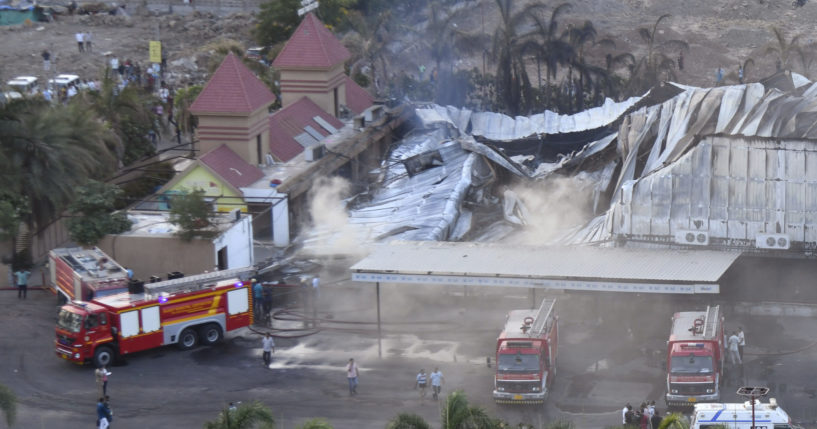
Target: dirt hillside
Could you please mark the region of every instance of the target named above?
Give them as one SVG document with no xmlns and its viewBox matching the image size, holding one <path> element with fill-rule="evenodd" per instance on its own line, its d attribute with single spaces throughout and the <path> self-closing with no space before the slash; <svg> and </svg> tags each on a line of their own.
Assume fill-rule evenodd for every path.
<svg viewBox="0 0 817 429">
<path fill-rule="evenodd" d="M 769 28 L 776 26 L 784 30 L 790 39 L 794 34 L 804 34 L 799 43 L 804 46 L 815 43 L 809 32 L 817 16 L 817 0 L 810 0 L 802 7 L 793 7 L 789 0 L 587 0 L 573 2 L 574 8 L 562 19 L 562 24 L 592 20 L 600 36 L 616 40 L 616 51 L 643 54 L 645 47 L 638 34 L 638 27 L 649 27 L 663 14 L 673 15 L 659 27 L 658 41 L 680 38 L 690 44 L 690 50 L 685 55 L 685 70 L 679 74 L 679 82 L 695 85 L 712 85 L 716 67 L 724 67 L 728 73 L 747 58 L 753 58 L 755 66 L 747 70 L 747 79 L 752 80 L 773 73 L 776 57 L 765 54 L 765 47 L 775 39 Z M 17 75 L 35 75 L 45 79 L 40 53 L 47 48 L 52 54 L 52 73 L 75 73 L 84 78 L 95 78 L 106 62 L 106 53 L 145 64 L 148 59 L 148 40 L 162 39 L 171 75 L 167 78 L 174 84 L 199 81 L 206 76 L 206 45 L 219 39 L 233 39 L 247 46 L 253 45 L 249 32 L 255 21 L 251 14 L 235 14 L 224 16 L 198 12 L 188 15 L 161 15 L 133 9 L 128 16 L 95 15 L 60 16 L 56 22 L 0 27 L 3 47 L 0 51 L 0 78 L 3 82 Z M 498 21 L 495 2 L 484 0 L 454 5 L 465 12 L 456 21 L 461 28 L 491 33 Z M 432 61 L 406 31 L 392 47 L 395 52 L 410 52 L 411 55 L 396 55 L 392 62 L 402 65 Z M 93 36 L 93 53 L 79 53 L 73 34 L 80 31 L 91 32 Z M 459 58 L 458 67 L 479 67 L 481 58 Z M 798 56 L 793 62 L 795 71 L 811 75 L 812 69 L 805 70 Z M 411 20 L 422 28 L 422 18 Z M 666 52 L 674 57 L 678 52 Z"/>
</svg>

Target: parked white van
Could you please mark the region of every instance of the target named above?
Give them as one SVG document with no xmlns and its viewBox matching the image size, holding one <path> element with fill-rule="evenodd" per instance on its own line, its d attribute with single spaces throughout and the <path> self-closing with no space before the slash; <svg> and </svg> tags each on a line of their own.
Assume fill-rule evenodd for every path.
<svg viewBox="0 0 817 429">
<path fill-rule="evenodd" d="M 8 99 L 16 98 L 20 98 L 23 96 L 27 96 L 36 95 L 38 88 L 38 81 L 37 77 L 29 76 L 19 76 L 7 82 L 8 91 L 5 94 Z"/>
<path fill-rule="evenodd" d="M 695 429 L 719 428 L 740 429 L 752 429 L 752 405 L 750 400 L 743 403 L 700 403 L 695 405 L 690 428 Z M 799 427 L 791 424 L 791 420 L 786 412 L 778 406 L 775 398 L 771 398 L 768 403 L 762 403 L 758 400 L 755 401 L 755 429 L 795 429 Z"/>
<path fill-rule="evenodd" d="M 80 82 L 79 76 L 71 74 L 61 74 L 52 79 L 49 80 L 49 85 L 58 88 L 66 87 L 73 84 L 78 85 Z"/>
</svg>

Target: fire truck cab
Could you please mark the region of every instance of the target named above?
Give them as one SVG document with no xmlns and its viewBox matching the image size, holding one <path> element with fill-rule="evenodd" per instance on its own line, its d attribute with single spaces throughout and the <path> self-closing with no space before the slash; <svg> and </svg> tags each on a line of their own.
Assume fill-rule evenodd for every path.
<svg viewBox="0 0 817 429">
<path fill-rule="evenodd" d="M 714 402 L 720 400 L 720 383 L 723 375 L 724 357 L 724 321 L 718 305 L 702 311 L 678 312 L 672 317 L 672 329 L 667 345 L 667 391 L 665 399 L 668 406 L 692 406 L 698 402 Z"/>
<path fill-rule="evenodd" d="M 504 329 L 497 338 L 496 353 L 496 371 L 493 397 L 497 403 L 520 404 L 530 404 L 543 403 L 548 394 L 556 375 L 557 340 L 558 334 L 558 318 L 554 312 L 556 300 L 545 298 L 537 310 L 513 310 L 509 312 Z"/>
<path fill-rule="evenodd" d="M 252 321 L 250 283 L 245 281 L 253 270 L 249 267 L 174 279 L 145 285 L 141 282 L 131 282 L 128 292 L 96 298 L 90 301 L 72 301 L 61 307 L 57 320 L 55 346 L 58 357 L 80 364 L 90 361 L 96 366 L 110 365 L 117 356 L 175 343 L 183 350 L 192 348 L 199 343 L 209 345 L 222 340 L 224 332 L 251 325 Z"/>
</svg>

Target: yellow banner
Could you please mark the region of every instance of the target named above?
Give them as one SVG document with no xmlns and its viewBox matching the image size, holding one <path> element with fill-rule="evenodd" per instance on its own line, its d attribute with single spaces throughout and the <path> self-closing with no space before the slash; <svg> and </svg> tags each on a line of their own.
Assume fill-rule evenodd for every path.
<svg viewBox="0 0 817 429">
<path fill-rule="evenodd" d="M 149 41 L 149 61 L 153 63 L 161 63 L 161 41 Z"/>
</svg>

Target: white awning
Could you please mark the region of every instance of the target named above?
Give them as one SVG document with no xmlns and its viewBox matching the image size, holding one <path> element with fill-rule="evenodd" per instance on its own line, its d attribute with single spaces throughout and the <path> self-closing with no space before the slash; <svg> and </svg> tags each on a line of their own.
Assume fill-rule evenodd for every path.
<svg viewBox="0 0 817 429">
<path fill-rule="evenodd" d="M 376 246 L 370 255 L 351 267 L 352 280 L 364 282 L 411 283 L 505 287 L 519 287 L 591 291 L 688 294 L 701 293 L 719 293 L 718 280 L 739 256 L 739 252 L 699 251 L 652 249 L 578 247 L 528 247 L 504 244 L 437 242 L 402 242 L 394 244 Z"/>
</svg>

